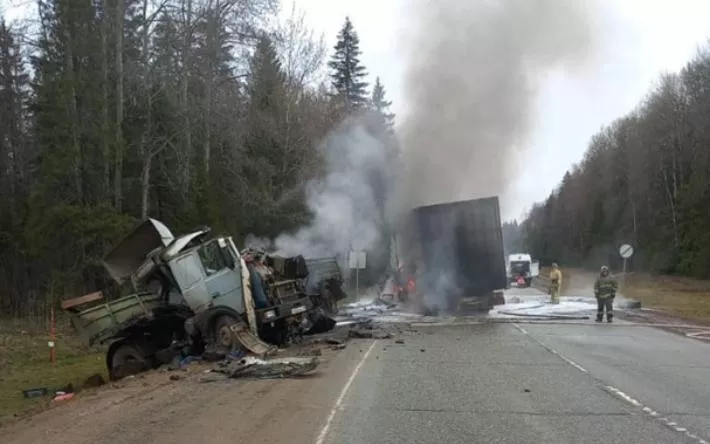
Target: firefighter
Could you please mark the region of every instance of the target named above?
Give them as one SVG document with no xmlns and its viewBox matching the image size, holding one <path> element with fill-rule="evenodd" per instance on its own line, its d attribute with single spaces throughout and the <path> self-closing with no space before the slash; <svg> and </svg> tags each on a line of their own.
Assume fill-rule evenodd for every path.
<svg viewBox="0 0 710 444">
<path fill-rule="evenodd" d="M 607 322 L 611 324 L 613 317 L 613 303 L 618 287 L 617 281 L 610 275 L 608 267 L 605 265 L 600 268 L 600 273 L 595 282 L 594 289 L 595 297 L 597 300 L 597 313 L 596 322 L 602 322 L 604 311 L 606 311 Z"/>
<path fill-rule="evenodd" d="M 549 276 L 550 282 L 549 293 L 551 297 L 551 304 L 559 304 L 560 290 L 562 283 L 562 273 L 559 268 L 557 263 L 552 263 L 552 269 Z"/>
</svg>

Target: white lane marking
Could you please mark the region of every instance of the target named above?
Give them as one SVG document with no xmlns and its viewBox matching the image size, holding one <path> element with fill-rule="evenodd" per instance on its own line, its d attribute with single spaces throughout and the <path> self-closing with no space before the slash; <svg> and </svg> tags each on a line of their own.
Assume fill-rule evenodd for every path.
<svg viewBox="0 0 710 444">
<path fill-rule="evenodd" d="M 642 411 L 653 419 L 661 423 L 665 426 L 676 432 L 684 434 L 685 436 L 699 444 L 710 444 L 705 440 L 694 434 L 686 428 L 681 426 L 677 423 L 669 418 L 662 415 L 656 411 L 645 405 L 618 389 L 612 386 L 606 385 L 604 388 L 608 391 L 634 406 L 641 408 Z"/>
<path fill-rule="evenodd" d="M 333 421 L 343 402 L 348 392 L 350 387 L 357 376 L 362 366 L 376 345 L 377 341 L 375 340 L 364 354 L 354 369 L 346 383 L 341 391 L 339 396 L 334 404 L 324 425 L 321 429 L 319 434 L 314 444 L 323 444 Z"/>
<path fill-rule="evenodd" d="M 615 395 L 630 404 L 640 409 L 651 418 L 660 422 L 665 426 L 676 432 L 685 434 L 684 435 L 699 444 L 710 444 L 709 442 L 692 433 L 686 428 L 681 426 L 667 417 L 661 416 L 661 414 L 618 389 L 612 386 L 604 384 L 597 378 L 592 376 L 598 383 L 602 383 L 605 390 Z M 528 331 L 516 324 L 512 325 L 535 342 L 553 354 L 584 373 L 589 374 L 588 371 L 573 361 L 537 339 L 528 333 Z"/>
<path fill-rule="evenodd" d="M 580 371 L 588 374 L 588 371 L 580 365 L 540 341 L 533 337 L 523 328 L 516 324 L 512 324 L 524 334 L 551 353 L 563 360 Z"/>
</svg>

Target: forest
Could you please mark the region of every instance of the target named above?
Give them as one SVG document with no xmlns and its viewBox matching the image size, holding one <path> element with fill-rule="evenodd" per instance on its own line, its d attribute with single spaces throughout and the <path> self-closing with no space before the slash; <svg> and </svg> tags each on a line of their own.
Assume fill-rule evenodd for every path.
<svg viewBox="0 0 710 444">
<path fill-rule="evenodd" d="M 557 261 L 569 267 L 598 267 L 605 263 L 617 269 L 622 267 L 617 248 L 626 242 L 634 246 L 635 252 L 629 265 L 634 270 L 706 278 L 710 277 L 710 127 L 710 46 L 705 46 L 677 73 L 664 73 L 644 99 L 634 110 L 604 127 L 592 137 L 582 161 L 567 171 L 559 185 L 544 202 L 537 203 L 518 227 L 520 236 L 527 248 L 544 262 Z"/>
<path fill-rule="evenodd" d="M 345 17 L 334 48 L 325 47 L 324 39 L 307 26 L 304 14 L 296 9 L 281 15 L 277 0 L 96 0 L 88 3 L 71 0 L 38 0 L 29 19 L 0 25 L 0 316 L 44 318 L 50 304 L 107 286 L 101 263 L 102 254 L 138 221 L 149 216 L 163 221 L 176 235 L 205 224 L 242 242 L 248 235 L 272 239 L 307 224 L 315 216 L 307 201 L 308 184 L 317 183 L 327 172 L 327 157 L 321 141 L 355 115 L 366 132 L 394 154 L 397 148 L 384 85 L 360 63 L 359 37 L 352 22 Z"/>
</svg>

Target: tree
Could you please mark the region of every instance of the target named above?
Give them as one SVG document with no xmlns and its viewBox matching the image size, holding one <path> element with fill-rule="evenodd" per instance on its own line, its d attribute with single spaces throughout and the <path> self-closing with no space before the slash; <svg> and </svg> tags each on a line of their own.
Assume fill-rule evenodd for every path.
<svg viewBox="0 0 710 444">
<path fill-rule="evenodd" d="M 390 131 L 394 131 L 394 122 L 395 114 L 388 112 L 392 102 L 385 99 L 386 93 L 385 89 L 380 80 L 380 76 L 377 76 L 373 88 L 371 100 L 371 104 L 373 108 L 382 118 L 386 126 Z"/>
<path fill-rule="evenodd" d="M 294 228 L 304 221 L 305 213 L 302 200 L 297 199 L 298 193 L 290 193 L 301 181 L 302 166 L 309 162 L 308 153 L 304 148 L 293 143 L 289 136 L 292 129 L 287 119 L 287 80 L 271 38 L 263 35 L 257 44 L 250 66 L 248 85 L 249 100 L 244 145 L 246 161 L 243 165 L 244 177 L 250 185 L 243 195 L 246 213 L 255 223 L 253 234 L 275 236 L 285 227 Z"/>
<path fill-rule="evenodd" d="M 628 242 L 634 244 L 636 251 L 631 265 L 637 269 L 710 278 L 710 236 L 705 228 L 710 221 L 707 210 L 710 187 L 707 172 L 710 167 L 710 156 L 707 149 L 710 139 L 707 120 L 710 116 L 710 48 L 706 47 L 678 73 L 665 73 L 639 106 L 628 115 L 610 124 L 593 136 L 583 160 L 566 174 L 561 184 L 544 203 L 535 205 L 522 226 L 526 242 L 537 256 L 554 257 L 569 264 L 598 267 L 601 262 L 619 266 L 618 245 Z"/>
<path fill-rule="evenodd" d="M 101 289 L 108 279 L 100 264 L 103 253 L 138 219 L 156 216 L 177 233 L 205 224 L 233 234 L 238 241 L 250 232 L 275 233 L 295 228 L 307 219 L 304 184 L 321 174 L 322 155 L 314 149 L 335 124 L 332 100 L 315 75 L 326 68 L 321 60 L 322 48 L 302 22 L 294 22 L 278 49 L 289 52 L 289 70 L 282 69 L 276 51 L 264 36 L 274 17 L 275 0 L 141 0 L 80 2 L 39 0 L 37 27 L 16 32 L 0 22 L 0 206 L 0 249 L 0 315 L 41 315 L 56 296 L 70 296 Z M 31 54 L 32 70 L 21 54 Z"/>
<path fill-rule="evenodd" d="M 367 75 L 366 68 L 362 65 L 360 60 L 361 52 L 359 46 L 359 38 L 349 17 L 346 17 L 345 22 L 337 37 L 337 42 L 334 48 L 334 53 L 329 64 L 331 71 L 331 83 L 336 92 L 339 99 L 343 101 L 348 111 L 356 111 L 368 105 L 367 90 L 368 83 L 364 80 Z"/>
</svg>

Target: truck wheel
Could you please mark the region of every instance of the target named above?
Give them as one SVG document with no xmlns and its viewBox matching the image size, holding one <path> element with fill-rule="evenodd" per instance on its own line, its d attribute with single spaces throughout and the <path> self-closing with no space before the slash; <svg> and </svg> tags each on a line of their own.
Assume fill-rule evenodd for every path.
<svg viewBox="0 0 710 444">
<path fill-rule="evenodd" d="M 212 333 L 214 344 L 230 352 L 240 348 L 241 346 L 234 334 L 231 330 L 231 326 L 239 325 L 240 321 L 229 315 L 221 315 L 215 320 Z"/>
<path fill-rule="evenodd" d="M 128 342 L 118 346 L 110 357 L 109 372 L 109 376 L 111 380 L 116 380 L 148 370 L 151 368 L 148 356 L 140 345 Z"/>
</svg>

